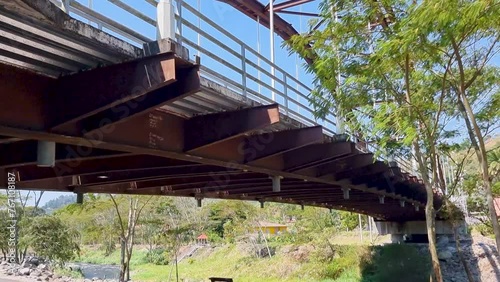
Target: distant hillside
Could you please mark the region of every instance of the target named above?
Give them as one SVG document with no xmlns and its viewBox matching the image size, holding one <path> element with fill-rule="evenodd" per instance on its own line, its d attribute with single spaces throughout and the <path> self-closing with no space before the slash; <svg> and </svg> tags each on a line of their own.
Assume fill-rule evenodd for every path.
<svg viewBox="0 0 500 282">
<path fill-rule="evenodd" d="M 495 135 L 497 136 L 490 137 L 485 139 L 485 145 L 487 150 L 491 150 L 500 146 L 500 135 Z"/>
<path fill-rule="evenodd" d="M 42 207 L 47 213 L 51 213 L 56 210 L 67 205 L 75 202 L 76 200 L 76 195 L 62 195 L 58 197 L 49 201 L 43 206 Z"/>
</svg>

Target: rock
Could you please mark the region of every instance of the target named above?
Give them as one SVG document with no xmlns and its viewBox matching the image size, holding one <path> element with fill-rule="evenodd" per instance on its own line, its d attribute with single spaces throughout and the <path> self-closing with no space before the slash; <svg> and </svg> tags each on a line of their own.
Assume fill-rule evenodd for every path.
<svg viewBox="0 0 500 282">
<path fill-rule="evenodd" d="M 37 267 L 37 269 L 42 270 L 48 270 L 48 266 L 45 264 L 39 264 Z"/>
<path fill-rule="evenodd" d="M 68 264 L 67 268 L 72 271 L 81 271 L 81 267 L 75 264 Z"/>
<path fill-rule="evenodd" d="M 33 270 L 30 274 L 30 276 L 36 277 L 40 277 L 41 276 L 41 272 L 37 270 Z"/>
<path fill-rule="evenodd" d="M 20 268 L 19 273 L 22 275 L 29 275 L 31 271 L 31 269 L 26 267 L 21 269 Z"/>
<path fill-rule="evenodd" d="M 40 263 L 40 259 L 36 257 L 32 257 L 29 259 L 29 263 L 35 266 L 38 266 Z"/>
<path fill-rule="evenodd" d="M 449 239 L 448 236 L 444 235 L 440 236 L 438 236 L 437 239 L 437 246 L 440 247 L 445 246 L 449 243 Z"/>
<path fill-rule="evenodd" d="M 457 251 L 457 249 L 456 248 L 452 246 L 449 246 L 445 249 L 448 251 L 452 253 L 458 252 Z"/>
<path fill-rule="evenodd" d="M 450 251 L 444 250 L 446 251 L 442 251 L 438 252 L 438 258 L 441 260 L 446 261 L 452 258 L 453 256 L 453 255 Z"/>
</svg>

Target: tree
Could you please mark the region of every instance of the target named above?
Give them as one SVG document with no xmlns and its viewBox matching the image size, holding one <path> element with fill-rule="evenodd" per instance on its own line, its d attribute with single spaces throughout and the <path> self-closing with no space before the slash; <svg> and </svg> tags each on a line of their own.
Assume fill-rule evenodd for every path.
<svg viewBox="0 0 500 282">
<path fill-rule="evenodd" d="M 414 31 L 421 39 L 429 53 L 440 63 L 442 70 L 439 76 L 443 78 L 443 87 L 449 87 L 453 95 L 452 101 L 458 105 L 456 111 L 462 118 L 466 126 L 468 135 L 477 157 L 491 221 L 496 238 L 497 250 L 500 250 L 500 228 L 493 203 L 492 186 L 492 180 L 490 176 L 485 139 L 491 129 L 498 126 L 500 117 L 500 90 L 500 68 L 491 63 L 500 50 L 500 23 L 497 18 L 500 13 L 500 4 L 496 1 L 485 0 L 471 1 L 461 1 L 441 0 L 439 1 L 424 1 L 414 9 L 411 24 Z"/>
<path fill-rule="evenodd" d="M 354 138 L 377 144 L 377 153 L 390 160 L 402 155 L 402 159 L 411 158 L 416 165 L 405 169 L 419 174 L 423 181 L 427 200 L 425 210 L 430 253 L 432 258 L 433 274 L 437 281 L 443 281 L 436 249 L 435 226 L 434 188 L 446 191 L 440 155 L 455 144 L 450 139 L 455 133 L 448 126 L 454 106 L 447 98 L 449 94 L 448 87 L 443 87 L 443 79 L 433 74 L 433 66 L 441 59 L 430 56 L 426 51 L 425 44 L 420 33 L 415 31 L 413 15 L 419 6 L 416 2 L 404 1 L 339 1 L 331 0 L 322 2 L 322 19 L 325 26 L 325 30 L 312 30 L 307 34 L 293 37 L 289 45 L 302 55 L 314 60 L 308 69 L 317 76 L 317 90 L 312 93 L 311 102 L 315 109 L 316 115 L 321 118 L 332 111 L 339 115 L 350 132 L 363 134 L 352 134 Z"/>
<path fill-rule="evenodd" d="M 32 219 L 26 230 L 25 234 L 22 238 L 24 245 L 29 246 L 40 256 L 55 262 L 60 265 L 72 259 L 79 254 L 79 247 L 76 241 L 76 234 L 69 229 L 59 218 L 52 216 L 40 216 Z"/>
<path fill-rule="evenodd" d="M 121 257 L 119 281 L 128 281 L 130 278 L 130 260 L 132 256 L 133 250 L 135 233 L 136 227 L 143 209 L 146 206 L 153 196 L 148 197 L 146 198 L 138 196 L 128 196 L 128 217 L 125 219 L 122 215 L 119 203 L 111 193 L 110 197 L 114 205 L 117 216 L 120 229 Z"/>
<path fill-rule="evenodd" d="M 239 234 L 243 233 L 243 230 L 247 230 L 249 226 L 246 226 L 246 220 L 251 218 L 255 215 L 257 211 L 256 207 L 248 203 L 242 201 L 228 200 L 223 201 L 218 201 L 210 204 L 205 207 L 205 210 L 208 214 L 208 218 L 210 221 L 210 231 L 227 240 L 232 240 Z"/>
</svg>

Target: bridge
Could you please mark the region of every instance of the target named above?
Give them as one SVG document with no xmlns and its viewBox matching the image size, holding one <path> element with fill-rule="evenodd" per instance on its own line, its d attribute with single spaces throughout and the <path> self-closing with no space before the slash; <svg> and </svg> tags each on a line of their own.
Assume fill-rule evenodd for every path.
<svg viewBox="0 0 500 282">
<path fill-rule="evenodd" d="M 16 189 L 75 192 L 81 202 L 84 193 L 106 193 L 195 197 L 200 205 L 205 198 L 259 201 L 263 207 L 267 201 L 323 207 L 367 214 L 381 221 L 396 222 L 420 221 L 425 219 L 426 192 L 422 182 L 410 173 L 409 164 L 401 157 L 390 161 L 375 158 L 372 147 L 348 134 L 336 134 L 335 116 L 331 114 L 324 120 L 315 120 L 307 101 L 312 85 L 307 85 L 243 42 L 183 0 L 172 4 L 167 1 L 145 0 L 143 5 L 162 11 L 157 39 L 153 39 L 74 0 L 0 0 L 0 182 L 6 188 L 15 185 Z M 284 40 L 297 32 L 278 15 L 270 16 L 260 1 L 226 1 L 264 26 L 272 27 Z M 118 9 L 155 28 L 158 21 L 119 0 L 107 0 Z M 193 22 L 193 17 L 210 27 L 211 33 Z M 211 43 L 200 45 L 192 37 L 200 36 Z M 436 193 L 435 206 L 441 205 L 441 197 Z M 282 10 L 295 1 L 285 1 Z M 220 42 L 223 35 L 231 44 Z"/>
</svg>

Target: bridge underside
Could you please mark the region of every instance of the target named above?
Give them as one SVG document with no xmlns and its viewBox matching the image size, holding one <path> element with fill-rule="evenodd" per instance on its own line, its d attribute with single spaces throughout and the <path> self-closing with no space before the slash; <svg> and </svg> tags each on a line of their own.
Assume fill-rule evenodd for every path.
<svg viewBox="0 0 500 282">
<path fill-rule="evenodd" d="M 29 19 L 0 4 L 0 37 L 10 49 L 3 49 L 0 63 L 0 184 L 6 187 L 9 172 L 16 176 L 17 188 L 82 193 L 105 193 L 186 196 L 200 198 L 216 198 L 291 203 L 352 211 L 371 215 L 381 220 L 399 221 L 424 219 L 425 189 L 419 180 L 397 168 L 375 160 L 372 154 L 359 151 L 354 144 L 340 138 L 324 136 L 321 126 L 307 127 L 282 114 L 277 104 L 259 105 L 199 76 L 199 65 L 187 59 L 183 50 L 168 41 L 155 42 L 149 47 L 159 45 L 158 50 L 145 56 L 142 50 L 68 17 L 56 8 L 42 9 L 39 1 L 16 0 L 29 5 L 24 8 L 41 15 Z M 54 149 L 54 167 L 40 167 L 40 155 Z M 273 179 L 280 182 L 273 191 Z M 113 48 L 104 46 L 111 41 Z M 37 30 L 45 32 L 42 36 Z"/>
</svg>

